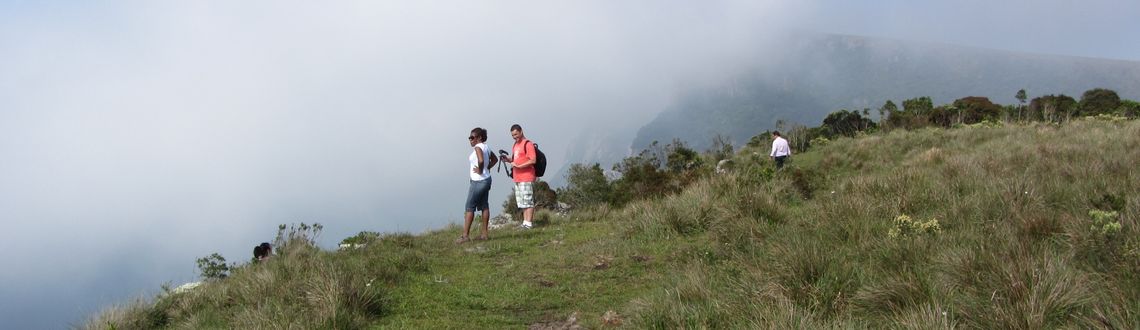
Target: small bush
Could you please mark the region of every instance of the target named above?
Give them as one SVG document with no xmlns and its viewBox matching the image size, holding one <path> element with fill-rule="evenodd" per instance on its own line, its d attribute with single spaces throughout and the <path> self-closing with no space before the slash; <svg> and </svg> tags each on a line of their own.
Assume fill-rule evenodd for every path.
<svg viewBox="0 0 1140 330">
<path fill-rule="evenodd" d="M 1089 211 L 1089 216 L 1093 219 L 1093 223 L 1090 229 L 1094 234 L 1105 238 L 1106 239 L 1111 239 L 1117 235 L 1121 229 L 1121 224 L 1117 220 L 1119 214 L 1115 211 L 1103 211 L 1094 209 L 1094 210 Z"/>
<path fill-rule="evenodd" d="M 281 224 L 278 228 L 278 232 L 274 241 L 274 250 L 281 254 L 288 254 L 301 249 L 307 250 L 316 249 L 316 241 L 324 227 L 320 224 L 316 223 L 309 225 L 303 222 L 298 224 Z"/>
<path fill-rule="evenodd" d="M 197 259 L 197 264 L 201 277 L 205 279 L 221 279 L 227 277 L 231 267 L 227 265 L 224 257 L 217 253 L 210 254 L 211 255 Z"/>
<path fill-rule="evenodd" d="M 810 141 L 810 146 L 814 148 L 825 146 L 831 142 L 831 140 L 824 136 L 818 136 Z"/>
<path fill-rule="evenodd" d="M 987 119 L 973 124 L 968 124 L 965 126 L 972 128 L 993 128 L 1002 127 L 1003 123 L 999 121 L 991 120 Z"/>
<path fill-rule="evenodd" d="M 548 209 L 552 209 L 557 203 L 558 193 L 550 187 L 549 183 L 539 180 L 534 182 L 533 187 L 535 210 Z M 506 199 L 503 203 L 503 213 L 512 215 L 516 219 L 522 219 L 522 213 L 517 204 L 514 191 L 512 186 L 512 190 L 508 195 Z"/>
<path fill-rule="evenodd" d="M 356 245 L 356 246 L 368 244 L 380 239 L 381 234 L 376 232 L 370 231 L 362 231 L 357 234 L 346 238 L 341 241 L 340 244 L 345 245 Z"/>
<path fill-rule="evenodd" d="M 703 232 L 707 229 L 712 219 L 711 214 L 713 206 L 704 199 L 699 196 L 679 196 L 673 199 L 674 203 L 668 203 L 661 205 L 662 209 L 657 214 L 661 217 L 659 220 L 666 224 L 667 228 L 679 234 L 686 235 L 691 235 Z"/>
<path fill-rule="evenodd" d="M 604 204 L 613 204 L 617 202 L 613 196 L 614 192 L 613 185 L 609 182 L 599 164 L 595 163 L 594 165 L 588 166 L 581 164 L 572 164 L 567 175 L 567 187 L 558 189 L 557 194 L 561 201 L 577 207 L 587 207 Z"/>
<path fill-rule="evenodd" d="M 1116 123 L 1123 122 L 1129 120 L 1129 118 L 1125 116 L 1111 114 L 1103 113 L 1102 114 L 1098 114 L 1094 116 L 1089 116 L 1091 119 L 1103 121 Z"/>
<path fill-rule="evenodd" d="M 553 211 L 545 210 L 539 210 L 535 212 L 533 220 L 534 222 L 539 223 L 550 224 L 554 217 Z"/>
<path fill-rule="evenodd" d="M 914 220 L 910 217 L 906 215 L 900 215 L 893 220 L 893 226 L 888 232 L 889 238 L 895 238 L 917 236 L 924 235 L 931 236 L 940 234 L 942 230 L 937 219 L 932 218 L 926 221 Z"/>
</svg>

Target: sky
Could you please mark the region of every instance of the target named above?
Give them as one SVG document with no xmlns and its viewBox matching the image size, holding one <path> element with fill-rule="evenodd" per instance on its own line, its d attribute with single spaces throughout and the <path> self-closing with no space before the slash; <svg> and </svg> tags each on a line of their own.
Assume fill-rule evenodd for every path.
<svg viewBox="0 0 1140 330">
<path fill-rule="evenodd" d="M 492 149 L 509 149 L 508 127 L 516 122 L 550 155 L 552 174 L 566 162 L 563 153 L 584 130 L 635 129 L 669 106 L 678 92 L 691 85 L 707 84 L 779 55 L 778 36 L 789 29 L 937 42 L 1038 53 L 1140 60 L 1140 4 L 1123 1 L 859 1 L 387 1 L 302 2 L 298 1 L 91 2 L 0 1 L 0 222 L 8 234 L 0 243 L 0 328 L 58 328 L 76 324 L 103 308 L 154 295 L 162 284 L 196 281 L 194 260 L 218 251 L 230 261 L 247 261 L 253 245 L 273 239 L 278 223 L 319 222 L 326 227 L 319 242 L 328 248 L 361 230 L 418 233 L 460 222 L 466 187 L 467 136 L 472 127 L 487 127 Z M 510 190 L 506 177 L 499 175 L 491 195 L 495 213 Z"/>
</svg>

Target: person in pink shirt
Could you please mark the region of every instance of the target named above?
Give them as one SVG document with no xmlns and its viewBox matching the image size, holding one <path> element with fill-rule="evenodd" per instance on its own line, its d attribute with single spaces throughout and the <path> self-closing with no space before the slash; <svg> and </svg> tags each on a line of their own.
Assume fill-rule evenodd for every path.
<svg viewBox="0 0 1140 330">
<path fill-rule="evenodd" d="M 515 140 L 511 157 L 502 156 L 501 160 L 513 168 L 513 177 L 515 184 L 515 198 L 518 208 L 523 211 L 523 221 L 522 228 L 529 229 L 533 227 L 534 203 L 534 183 L 537 178 L 534 166 L 536 162 L 536 153 L 534 143 L 527 140 L 520 125 L 515 124 L 510 127 L 511 137 Z"/>
</svg>

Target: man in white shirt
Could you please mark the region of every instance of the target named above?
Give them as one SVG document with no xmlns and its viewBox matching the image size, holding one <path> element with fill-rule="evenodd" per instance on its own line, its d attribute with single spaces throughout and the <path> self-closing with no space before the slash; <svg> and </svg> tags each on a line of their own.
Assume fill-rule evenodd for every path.
<svg viewBox="0 0 1140 330">
<path fill-rule="evenodd" d="M 791 155 L 790 147 L 786 139 L 783 138 L 777 130 L 772 133 L 773 141 L 770 155 L 775 161 L 777 170 L 781 169 L 787 157 Z"/>
</svg>

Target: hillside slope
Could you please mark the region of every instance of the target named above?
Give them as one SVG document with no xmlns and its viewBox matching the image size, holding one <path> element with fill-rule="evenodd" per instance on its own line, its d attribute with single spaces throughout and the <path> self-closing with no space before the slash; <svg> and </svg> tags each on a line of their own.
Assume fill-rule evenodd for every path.
<svg viewBox="0 0 1140 330">
<path fill-rule="evenodd" d="M 734 171 L 702 179 L 680 193 L 660 199 L 639 201 L 620 209 L 579 210 L 563 216 L 542 212 L 540 228 L 492 230 L 492 240 L 455 245 L 456 226 L 420 235 L 386 235 L 357 250 L 322 252 L 295 240 L 268 262 L 237 267 L 229 277 L 194 289 L 108 310 L 87 323 L 88 328 L 475 328 L 533 327 L 726 328 L 1053 328 L 1136 328 L 1140 319 L 1140 238 L 1137 229 L 1140 200 L 1140 122 L 1085 119 L 1062 124 L 899 131 L 838 140 L 795 157 L 789 168 L 773 173 L 766 158 L 747 148 L 736 155 Z"/>
</svg>

